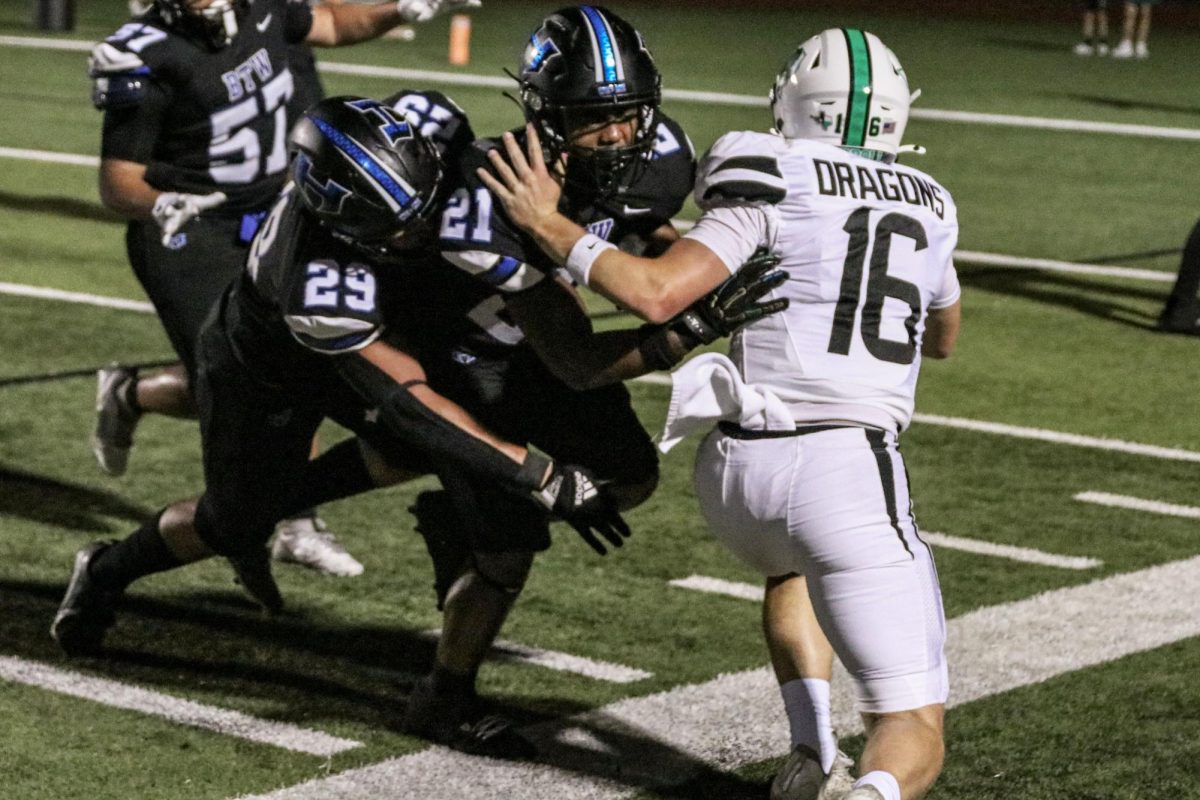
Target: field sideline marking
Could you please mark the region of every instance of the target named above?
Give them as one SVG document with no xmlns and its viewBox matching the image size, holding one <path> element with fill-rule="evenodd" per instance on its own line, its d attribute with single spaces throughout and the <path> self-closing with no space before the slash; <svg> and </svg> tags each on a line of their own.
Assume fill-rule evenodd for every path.
<svg viewBox="0 0 1200 800">
<path fill-rule="evenodd" d="M 1200 452 L 1176 448 L 1171 448 L 1107 438 L 1059 432 L 1051 430 L 939 415 L 917 413 L 913 415 L 913 422 L 987 433 L 1094 449 L 1127 453 L 1168 460 L 1191 462 L 1200 462 Z"/>
<path fill-rule="evenodd" d="M 1177 128 L 1131 124 L 946 110 L 913 108 L 909 118 L 943 122 L 977 124 L 1062 131 L 1070 131 L 1185 140 L 1200 140 L 1200 129 Z M 515 86 L 513 79 L 502 77 L 322 61 L 317 65 L 320 72 L 451 85 L 511 89 Z M 674 89 L 662 90 L 663 99 L 697 103 L 766 108 L 769 104 L 765 94 L 742 94 Z M 36 37 L 0 36 L 0 46 L 4 46 L 90 52 L 94 44 L 89 41 Z"/>
<path fill-rule="evenodd" d="M 1071 570 L 1088 570 L 1103 567 L 1103 561 L 1090 557 L 1061 555 L 1019 546 L 999 544 L 988 541 L 953 536 L 941 533 L 921 531 L 920 537 L 935 546 L 977 554 L 1013 560 L 1020 562 Z"/>
<path fill-rule="evenodd" d="M 28 297 L 68 302 L 146 313 L 155 313 L 151 303 L 147 302 L 76 292 L 4 282 L 0 282 L 0 294 Z"/>
<path fill-rule="evenodd" d="M 0 678 L 96 702 L 105 705 L 159 717 L 172 722 L 316 756 L 327 757 L 362 746 L 360 742 L 298 727 L 294 725 L 261 719 L 239 712 L 203 704 L 113 680 L 81 674 L 13 656 L 0 656 Z"/>
<path fill-rule="evenodd" d="M 1093 491 L 1087 491 L 1074 495 L 1075 500 L 1104 506 L 1155 513 L 1193 519 L 1200 519 L 1200 508 L 1144 499 L 1130 496 Z"/>
<path fill-rule="evenodd" d="M 764 586 L 748 583 L 728 580 L 694 574 L 686 578 L 673 579 L 668 582 L 671 586 L 702 592 L 721 595 L 738 599 L 761 602 L 764 596 Z"/>
<path fill-rule="evenodd" d="M 563 652 L 538 648 L 506 640 L 496 640 L 488 657 L 528 664 L 559 671 L 568 672 L 597 680 L 621 684 L 632 683 L 654 677 L 652 673 L 618 664 L 596 660 Z M 440 628 L 420 633 L 422 638 L 436 640 L 440 634 Z"/>
<path fill-rule="evenodd" d="M 257 796 L 253 800 L 391 800 L 402 789 L 403 796 L 434 800 L 468 797 L 520 797 L 524 800 L 558 800 L 566 796 L 606 800 L 627 797 L 639 787 L 664 787 L 702 778 L 709 769 L 728 770 L 784 754 L 790 746 L 777 686 L 768 667 L 763 667 L 616 703 L 554 723 L 545 723 L 522 729 L 543 747 L 544 763 L 520 763 L 478 759 L 438 747 Z M 1200 593 L 1178 590 L 1200 582 L 1200 556 L 966 613 L 949 621 L 947 650 L 951 679 L 951 708 L 1200 635 Z M 833 686 L 834 725 L 844 737 L 861 732 L 847 677 L 839 667 Z"/>
</svg>

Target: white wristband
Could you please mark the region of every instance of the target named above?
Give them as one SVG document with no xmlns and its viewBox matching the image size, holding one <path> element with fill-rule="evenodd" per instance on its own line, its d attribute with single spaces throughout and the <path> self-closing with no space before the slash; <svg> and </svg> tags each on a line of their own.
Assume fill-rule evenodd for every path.
<svg viewBox="0 0 1200 800">
<path fill-rule="evenodd" d="M 593 234 L 589 233 L 580 238 L 572 247 L 564 266 L 567 271 L 576 282 L 584 286 L 588 286 L 588 277 L 593 264 L 600 255 L 607 250 L 616 249 L 616 246 Z"/>
</svg>

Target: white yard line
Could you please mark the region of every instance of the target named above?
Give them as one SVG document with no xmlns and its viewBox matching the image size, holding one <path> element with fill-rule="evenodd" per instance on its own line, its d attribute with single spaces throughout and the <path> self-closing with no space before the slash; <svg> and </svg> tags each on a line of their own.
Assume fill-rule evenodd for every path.
<svg viewBox="0 0 1200 800">
<path fill-rule="evenodd" d="M 1124 509 L 1141 511 L 1200 520 L 1200 508 L 1196 507 L 1181 505 L 1123 495 L 1092 491 L 1088 491 L 1074 495 L 1074 499 L 1083 502 Z"/>
<path fill-rule="evenodd" d="M 506 640 L 496 640 L 489 656 L 500 660 L 518 662 L 564 672 L 569 672 L 596 680 L 622 684 L 632 683 L 654 677 L 652 673 L 618 664 L 596 660 L 563 652 L 537 648 Z M 440 629 L 420 633 L 423 638 L 436 640 L 440 634 Z"/>
<path fill-rule="evenodd" d="M 706 576 L 692 575 L 686 578 L 669 580 L 669 585 L 690 590 L 721 595 L 739 599 L 754 601 L 762 601 L 764 596 L 764 586 L 741 582 L 732 581 Z"/>
<path fill-rule="evenodd" d="M 1165 283 L 1173 283 L 1176 276 L 1174 272 L 1170 272 L 1124 267 L 1102 266 L 1048 259 L 1024 257 L 967 250 L 955 250 L 954 255 L 955 263 L 1012 268 L 1029 269 L 1118 278 L 1126 278 Z"/>
<path fill-rule="evenodd" d="M 1081 132 L 1182 140 L 1200 140 L 1200 129 L 1180 128 L 1053 118 L 921 108 L 913 108 L 910 113 L 911 118 L 941 122 L 975 124 L 1073 132 Z M 320 60 L 317 67 L 322 72 L 388 79 L 421 85 L 429 83 L 507 89 L 515 88 L 515 81 L 506 77 L 364 65 Z M 676 89 L 667 89 L 662 92 L 664 99 L 683 102 L 765 108 L 769 104 L 765 93 L 753 95 Z M 80 40 L 36 37 L 0 36 L 0 46 L 18 47 L 89 52 L 94 43 Z"/>
<path fill-rule="evenodd" d="M 0 282 L 0 294 L 29 297 L 82 304 L 147 313 L 154 313 L 154 308 L 149 302 L 110 297 L 84 293 L 65 291 L 56 289 L 4 282 Z"/>
<path fill-rule="evenodd" d="M 938 415 L 916 413 L 913 417 L 914 422 L 1019 438 L 1043 441 L 1059 444 L 1139 455 L 1168 460 L 1200 462 L 1200 452 L 1099 437 L 1095 437 L 1029 427 Z"/>
<path fill-rule="evenodd" d="M 627 797 L 635 787 L 670 786 L 783 754 L 790 745 L 777 687 L 767 667 L 617 703 L 559 722 L 525 729 L 543 747 L 545 763 L 527 764 L 483 760 L 436 748 L 258 796 L 257 800 L 363 800 L 405 798 L 520 797 L 524 800 L 558 800 L 565 797 L 605 800 Z M 1179 587 L 1200 585 L 1200 561 L 1197 557 L 971 612 L 950 621 L 947 655 L 951 669 L 952 707 L 1200 635 L 1200 592 L 1179 591 Z M 834 682 L 835 725 L 844 736 L 861 731 L 845 674 L 839 670 Z"/>
<path fill-rule="evenodd" d="M 108 679 L 90 676 L 11 656 L 0 656 L 0 679 L 25 684 L 118 708 L 135 711 L 162 718 L 174 723 L 203 729 L 293 751 L 326 757 L 362 746 L 362 743 L 291 725 L 257 718 L 238 712 L 207 705 Z"/>
<path fill-rule="evenodd" d="M 96 156 L 19 148 L 0 147 L 0 157 L 7 158 L 65 164 L 70 165 L 85 166 L 95 168 L 99 166 L 100 159 Z"/>
<path fill-rule="evenodd" d="M 933 532 L 921 532 L 922 539 L 935 546 L 977 554 L 1009 559 L 1021 562 L 1072 570 L 1084 570 L 1093 569 L 1103 566 L 1103 561 L 1088 557 L 1059 555 L 1034 549 L 954 536 Z"/>
</svg>

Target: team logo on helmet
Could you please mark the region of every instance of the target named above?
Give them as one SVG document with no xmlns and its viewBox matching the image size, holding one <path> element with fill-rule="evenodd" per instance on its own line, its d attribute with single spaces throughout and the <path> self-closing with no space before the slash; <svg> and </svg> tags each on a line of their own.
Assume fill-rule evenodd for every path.
<svg viewBox="0 0 1200 800">
<path fill-rule="evenodd" d="M 346 104 L 368 117 L 375 117 L 379 123 L 377 127 L 386 138 L 389 144 L 393 146 L 398 142 L 412 137 L 412 130 L 406 118 L 390 107 L 372 99 L 354 100 Z"/>
<path fill-rule="evenodd" d="M 351 191 L 330 178 L 322 182 L 311 174 L 312 163 L 309 157 L 302 152 L 296 154 L 295 175 L 299 186 L 311 207 L 319 213 L 337 214 L 341 212 L 342 206 Z"/>
<path fill-rule="evenodd" d="M 543 28 L 532 34 L 529 44 L 526 49 L 524 57 L 525 70 L 532 73 L 537 73 L 553 58 L 561 55 L 561 51 L 548 32 Z"/>
</svg>

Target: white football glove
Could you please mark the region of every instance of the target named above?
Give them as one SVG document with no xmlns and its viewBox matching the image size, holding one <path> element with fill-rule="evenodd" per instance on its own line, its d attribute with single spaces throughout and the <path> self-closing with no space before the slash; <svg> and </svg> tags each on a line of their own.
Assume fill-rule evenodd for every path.
<svg viewBox="0 0 1200 800">
<path fill-rule="evenodd" d="M 440 14 L 461 9 L 476 8 L 481 6 L 483 0 L 397 0 L 396 9 L 406 23 L 416 23 L 425 22 Z"/>
<path fill-rule="evenodd" d="M 164 247 L 169 245 L 171 238 L 189 221 L 204 211 L 214 208 L 225 202 L 227 198 L 223 192 L 216 192 L 206 195 L 200 195 L 169 192 L 164 192 L 156 199 L 152 212 L 153 218 L 162 231 L 162 243 Z"/>
</svg>

